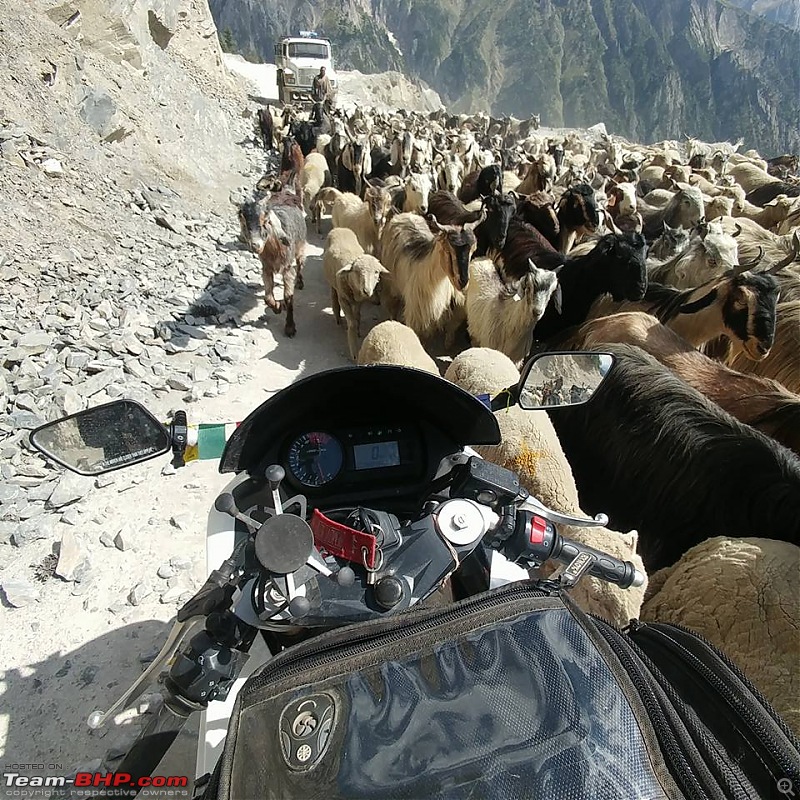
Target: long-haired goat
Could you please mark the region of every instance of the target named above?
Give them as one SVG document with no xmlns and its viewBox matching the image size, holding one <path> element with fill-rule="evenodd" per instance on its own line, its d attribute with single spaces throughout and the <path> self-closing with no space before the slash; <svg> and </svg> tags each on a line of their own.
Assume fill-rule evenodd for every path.
<svg viewBox="0 0 800 800">
<path fill-rule="evenodd" d="M 340 193 L 336 190 L 328 189 L 325 194 L 329 197 L 336 192 L 333 205 L 332 220 L 333 228 L 346 227 L 354 231 L 365 253 L 380 256 L 380 244 L 382 235 L 391 210 L 391 195 L 387 189 L 367 185 L 364 201 L 352 193 Z"/>
<path fill-rule="evenodd" d="M 558 201 L 557 214 L 559 225 L 558 242 L 550 242 L 563 253 L 569 253 L 579 234 L 595 232 L 599 224 L 599 215 L 594 190 L 589 184 L 577 184 L 568 188 Z"/>
<path fill-rule="evenodd" d="M 702 193 L 698 188 L 687 184 L 676 184 L 678 189 L 668 203 L 662 208 L 654 208 L 638 197 L 637 202 L 637 209 L 644 219 L 644 233 L 649 242 L 661 235 L 664 222 L 673 227 L 693 228 L 704 216 L 704 206 Z"/>
<path fill-rule="evenodd" d="M 516 216 L 523 221 L 535 227 L 555 250 L 558 247 L 560 224 L 555 205 L 555 199 L 552 194 L 544 192 L 538 192 L 525 196 L 520 197 L 517 202 Z M 512 197 L 518 197 L 515 193 L 511 192 Z"/>
<path fill-rule="evenodd" d="M 740 353 L 735 353 L 726 357 L 725 362 L 729 367 L 744 373 L 770 378 L 779 382 L 792 392 L 800 394 L 800 300 L 778 303 L 776 315 L 776 331 L 773 346 L 768 356 L 757 362 L 749 360 Z"/>
<path fill-rule="evenodd" d="M 516 362 L 524 358 L 530 343 L 531 332 L 543 315 L 552 295 L 557 289 L 558 277 L 554 271 L 537 268 L 531 261 L 529 271 L 520 279 L 509 285 L 502 280 L 493 261 L 488 258 L 476 258 L 470 264 L 469 280 L 466 291 L 466 305 L 468 329 L 473 346 L 486 347 L 500 351 Z"/>
<path fill-rule="evenodd" d="M 306 236 L 306 225 L 299 197 L 290 192 L 285 192 L 260 201 L 250 201 L 240 206 L 239 215 L 243 238 L 249 243 L 251 250 L 259 256 L 262 266 L 262 275 L 265 291 L 265 305 L 278 315 L 286 307 L 285 336 L 292 337 L 297 333 L 294 319 L 293 300 L 295 287 L 302 288 L 302 269 L 305 256 Z M 276 301 L 274 297 L 274 277 L 277 272 L 282 276 L 284 301 Z"/>
<path fill-rule="evenodd" d="M 749 359 L 760 360 L 768 354 L 774 340 L 779 289 L 778 282 L 773 276 L 745 271 L 715 279 L 694 289 L 683 290 L 650 282 L 642 301 L 617 303 L 606 295 L 593 302 L 588 318 L 597 318 L 622 312 L 642 311 L 655 317 L 694 347 L 698 347 L 721 336 L 726 336 L 731 342 L 736 353 L 742 351 Z"/>
<path fill-rule="evenodd" d="M 416 212 L 421 215 L 427 213 L 430 195 L 433 189 L 433 180 L 429 174 L 420 172 L 410 172 L 406 177 L 400 189 L 393 194 L 395 207 L 401 212 Z"/>
<path fill-rule="evenodd" d="M 736 233 L 726 234 L 721 221 L 698 224 L 691 232 L 688 246 L 668 260 L 660 263 L 648 259 L 648 271 L 650 280 L 682 288 L 693 288 L 707 281 L 736 269 L 747 269 L 756 266 L 759 260 L 747 261 L 739 257 Z"/>
<path fill-rule="evenodd" d="M 389 272 L 385 279 L 387 306 L 393 318 L 398 319 L 401 303 L 403 307 L 403 321 L 421 337 L 428 336 L 448 321 L 452 322 L 456 315 L 452 314 L 454 306 L 463 307 L 463 292 L 468 282 L 470 261 L 476 246 L 474 229 L 478 223 L 474 222 L 460 226 L 439 224 L 433 216 L 428 220 L 410 211 L 394 216 L 385 227 L 382 239 L 381 260 Z M 456 327 L 449 325 L 446 331 L 446 345 L 451 345 Z"/>
<path fill-rule="evenodd" d="M 617 361 L 588 404 L 548 412 L 576 479 L 581 507 L 587 513 L 607 512 L 613 530 L 638 530 L 640 554 L 649 573 L 673 563 L 692 546 L 712 536 L 762 536 L 800 544 L 800 458 L 760 432 L 742 424 L 684 382 L 642 349 L 625 345 L 604 344 L 594 349 L 616 355 Z"/>
<path fill-rule="evenodd" d="M 450 192 L 442 190 L 430 194 L 429 211 L 440 223 L 460 225 L 475 221 L 479 223 L 475 228 L 477 244 L 475 255 L 482 256 L 491 250 L 500 251 L 505 244 L 509 224 L 515 210 L 515 204 L 511 196 L 495 194 L 483 198 L 482 208 L 477 211 L 470 211 Z"/>
<path fill-rule="evenodd" d="M 650 354 L 681 378 L 741 422 L 748 424 L 800 455 L 800 396 L 789 391 L 777 381 L 741 373 L 727 367 L 697 351 L 691 344 L 648 314 L 640 312 L 625 312 L 590 320 L 582 325 L 569 339 L 569 347 L 578 350 L 607 343 L 616 343 L 636 345 Z"/>
<path fill-rule="evenodd" d="M 505 244 L 500 255 L 497 259 L 503 274 L 508 281 L 521 278 L 529 269 L 530 259 L 541 268 L 554 269 L 566 262 L 568 257 L 556 249 L 537 228 L 514 215 L 509 224 Z"/>
</svg>

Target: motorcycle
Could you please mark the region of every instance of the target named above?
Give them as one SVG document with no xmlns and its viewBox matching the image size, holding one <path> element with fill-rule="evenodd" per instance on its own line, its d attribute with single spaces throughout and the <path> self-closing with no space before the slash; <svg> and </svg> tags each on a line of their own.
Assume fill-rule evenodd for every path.
<svg viewBox="0 0 800 800">
<path fill-rule="evenodd" d="M 207 564 L 212 569 L 204 585 L 182 607 L 158 657 L 109 709 L 91 713 L 87 725 L 98 729 L 131 704 L 154 682 L 160 681 L 162 700 L 132 747 L 114 769 L 135 783 L 151 775 L 191 714 L 201 715 L 195 775 L 199 793 L 220 756 L 235 698 L 246 678 L 280 652 L 322 632 L 397 615 L 448 592 L 456 601 L 529 576 L 529 570 L 553 558 L 561 564 L 548 582 L 566 590 L 588 573 L 626 588 L 643 584 L 644 576 L 632 565 L 562 536 L 557 526 L 604 526 L 607 517 L 577 518 L 547 508 L 521 485 L 516 474 L 482 459 L 469 446 L 500 443 L 500 433 L 493 411 L 513 403 L 530 410 L 555 407 L 544 391 L 554 374 L 581 374 L 582 392 L 556 396 L 565 407 L 587 402 L 613 367 L 614 356 L 602 353 L 547 353 L 531 358 L 517 383 L 492 399 L 473 396 L 441 378 L 414 369 L 393 366 L 345 367 L 317 373 L 293 383 L 257 407 L 225 440 L 218 470 L 235 475 L 210 508 L 206 545 Z M 31 445 L 54 462 L 82 475 L 98 475 L 172 453 L 175 466 L 183 465 L 190 449 L 204 446 L 181 411 L 166 425 L 133 400 L 117 400 L 41 426 L 30 434 Z"/>
</svg>

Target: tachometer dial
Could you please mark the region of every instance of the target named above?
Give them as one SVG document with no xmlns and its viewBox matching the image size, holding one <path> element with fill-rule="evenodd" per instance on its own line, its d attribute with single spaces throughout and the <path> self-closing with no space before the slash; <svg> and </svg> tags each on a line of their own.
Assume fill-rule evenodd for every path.
<svg viewBox="0 0 800 800">
<path fill-rule="evenodd" d="M 289 468 L 296 479 L 304 485 L 316 487 L 321 486 L 333 480 L 341 470 L 344 462 L 343 448 L 340 442 L 330 434 L 323 432 L 308 432 L 297 437 L 289 447 L 288 456 Z"/>
</svg>

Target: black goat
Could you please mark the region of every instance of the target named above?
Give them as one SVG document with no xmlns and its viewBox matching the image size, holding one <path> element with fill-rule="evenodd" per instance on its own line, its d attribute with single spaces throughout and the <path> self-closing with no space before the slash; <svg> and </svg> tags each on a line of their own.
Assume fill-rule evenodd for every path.
<svg viewBox="0 0 800 800">
<path fill-rule="evenodd" d="M 477 242 L 475 257 L 486 255 L 489 250 L 502 250 L 506 239 L 508 227 L 515 210 L 515 202 L 509 194 L 484 196 L 481 210 L 469 211 L 451 192 L 440 190 L 430 194 L 428 211 L 444 224 L 461 225 L 481 219 L 483 214 L 484 219 L 474 230 Z"/>
<path fill-rule="evenodd" d="M 330 134 L 332 130 L 332 123 L 329 115 L 324 108 L 324 104 L 319 102 L 313 104 L 311 113 L 310 120 L 314 133 L 317 137 L 322 134 Z"/>
<path fill-rule="evenodd" d="M 492 164 L 480 170 L 472 172 L 465 176 L 457 195 L 459 200 L 464 203 L 469 203 L 483 196 L 489 195 L 495 192 L 502 193 L 502 173 L 500 165 Z"/>
<path fill-rule="evenodd" d="M 774 538 L 800 545 L 800 458 L 760 432 L 740 423 L 636 346 L 605 344 L 592 348 L 617 355 L 617 362 L 587 405 L 548 412 L 573 472 L 582 509 L 589 514 L 608 513 L 610 528 L 623 531 L 635 529 L 639 532 L 639 550 L 649 573 L 672 564 L 689 548 L 712 536 Z"/>
<path fill-rule="evenodd" d="M 388 149 L 380 147 L 374 147 L 371 151 L 372 170 L 369 179 L 383 179 L 395 173 L 391 160 L 391 153 Z"/>
<path fill-rule="evenodd" d="M 617 300 L 640 300 L 647 290 L 647 276 L 645 260 L 646 242 L 639 233 L 625 234 L 609 234 L 602 238 L 587 255 L 576 257 L 563 256 L 563 265 L 559 270 L 559 293 L 551 299 L 542 317 L 534 329 L 533 336 L 536 341 L 543 341 L 564 330 L 585 320 L 594 301 L 603 294 L 609 293 Z M 545 263 L 534 261 L 539 268 L 551 268 Z"/>
<path fill-rule="evenodd" d="M 316 146 L 316 134 L 313 123 L 309 121 L 293 121 L 290 125 L 289 135 L 296 140 L 300 147 L 304 157 L 308 155 Z"/>
<path fill-rule="evenodd" d="M 782 181 L 777 183 L 768 183 L 753 190 L 746 195 L 746 201 L 754 205 L 764 207 L 778 196 L 782 194 L 791 197 L 796 197 L 800 196 L 800 185 L 790 184 Z"/>
</svg>

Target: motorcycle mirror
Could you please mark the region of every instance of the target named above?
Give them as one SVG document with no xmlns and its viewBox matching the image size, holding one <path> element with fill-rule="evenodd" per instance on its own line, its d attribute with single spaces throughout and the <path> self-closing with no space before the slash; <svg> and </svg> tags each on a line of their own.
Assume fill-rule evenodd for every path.
<svg viewBox="0 0 800 800">
<path fill-rule="evenodd" d="M 498 410 L 515 403 L 525 410 L 550 410 L 554 408 L 580 405 L 589 401 L 608 374 L 616 360 L 612 354 L 586 351 L 544 353 L 534 356 L 524 365 L 519 383 L 496 396 L 491 402 L 492 410 Z"/>
<path fill-rule="evenodd" d="M 140 404 L 131 400 L 117 400 L 112 402 L 91 408 L 41 426 L 30 433 L 30 443 L 37 450 L 55 462 L 78 474 L 90 476 L 99 475 L 151 459 L 169 452 L 171 448 L 171 439 L 168 429 Z"/>
</svg>

